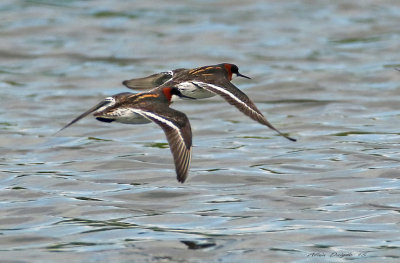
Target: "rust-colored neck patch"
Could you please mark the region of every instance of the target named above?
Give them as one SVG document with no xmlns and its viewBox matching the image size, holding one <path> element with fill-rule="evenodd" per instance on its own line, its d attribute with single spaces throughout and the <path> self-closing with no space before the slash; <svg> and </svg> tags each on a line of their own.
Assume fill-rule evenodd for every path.
<svg viewBox="0 0 400 263">
<path fill-rule="evenodd" d="M 163 89 L 163 93 L 168 101 L 170 102 L 172 97 L 172 92 L 171 94 L 172 89 L 170 86 L 169 88 L 165 88 Z"/>
<path fill-rule="evenodd" d="M 230 64 L 224 64 L 224 66 L 228 74 L 228 78 L 230 82 L 232 79 L 232 69 L 231 71 L 232 65 Z"/>
</svg>

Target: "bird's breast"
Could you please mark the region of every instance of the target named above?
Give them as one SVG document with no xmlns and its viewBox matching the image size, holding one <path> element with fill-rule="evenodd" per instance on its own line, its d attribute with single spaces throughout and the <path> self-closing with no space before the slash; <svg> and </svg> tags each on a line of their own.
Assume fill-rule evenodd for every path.
<svg viewBox="0 0 400 263">
<path fill-rule="evenodd" d="M 195 85 L 191 82 L 185 82 L 181 83 L 176 86 L 180 91 L 183 95 L 197 99 L 200 99 L 212 97 L 216 95 L 216 94 L 213 93 L 206 90 L 206 89 L 199 87 Z M 177 96 L 173 96 L 171 100 L 175 101 Z"/>
</svg>

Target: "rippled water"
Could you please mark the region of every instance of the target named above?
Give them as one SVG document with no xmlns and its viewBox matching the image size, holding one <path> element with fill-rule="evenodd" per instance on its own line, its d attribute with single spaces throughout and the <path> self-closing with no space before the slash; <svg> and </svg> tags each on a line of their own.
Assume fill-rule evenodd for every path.
<svg viewBox="0 0 400 263">
<path fill-rule="evenodd" d="M 0 3 L 0 204 L 0 247 L 2 262 L 349 262 L 400 262 L 399 213 L 400 143 L 400 72 L 393 69 L 399 65 L 400 22 L 400 3 L 396 1 L 228 1 L 97 1 L 5 0 Z M 53 137 L 54 132 L 104 97 L 128 90 L 119 83 L 123 80 L 181 67 L 198 67 L 222 62 L 236 63 L 251 80 L 237 79 L 234 83 L 247 93 L 275 126 L 299 140 L 294 144 L 240 114 L 220 98 L 175 103 L 173 107 L 186 113 L 191 120 L 194 136 L 193 159 L 188 181 L 182 185 L 176 181 L 172 158 L 162 131 L 155 124 L 141 125 L 103 124 L 89 117 Z"/>
</svg>

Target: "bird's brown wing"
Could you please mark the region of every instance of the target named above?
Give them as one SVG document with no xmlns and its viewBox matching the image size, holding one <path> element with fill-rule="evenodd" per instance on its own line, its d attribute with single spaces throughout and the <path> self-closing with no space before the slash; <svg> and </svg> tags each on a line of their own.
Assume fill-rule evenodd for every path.
<svg viewBox="0 0 400 263">
<path fill-rule="evenodd" d="M 255 105 L 248 97 L 248 96 L 231 83 L 229 81 L 225 81 L 214 84 L 207 83 L 195 81 L 192 81 L 193 84 L 199 87 L 207 90 L 221 96 L 230 104 L 236 107 L 240 111 L 254 120 L 266 126 L 275 131 L 279 134 L 292 141 L 296 141 L 296 139 L 290 137 L 284 134 L 274 127 L 263 115 Z"/>
<path fill-rule="evenodd" d="M 138 90 L 149 90 L 157 87 L 172 79 L 174 75 L 180 72 L 185 69 L 175 69 L 175 70 L 153 74 L 149 76 L 141 78 L 137 78 L 123 81 L 122 84 L 128 88 Z"/>
<path fill-rule="evenodd" d="M 57 132 L 57 133 L 65 129 L 75 123 L 81 119 L 94 112 L 102 108 L 111 104 L 115 101 L 113 97 L 108 97 L 106 98 L 95 106 L 83 113 L 74 119 Z"/>
<path fill-rule="evenodd" d="M 191 127 L 188 119 L 184 113 L 177 111 L 166 106 L 166 107 L 148 110 L 149 109 L 134 109 L 135 112 L 145 117 L 159 125 L 163 129 L 169 144 L 173 157 L 178 181 L 182 183 L 186 180 L 191 161 L 192 143 L 192 138 Z"/>
</svg>

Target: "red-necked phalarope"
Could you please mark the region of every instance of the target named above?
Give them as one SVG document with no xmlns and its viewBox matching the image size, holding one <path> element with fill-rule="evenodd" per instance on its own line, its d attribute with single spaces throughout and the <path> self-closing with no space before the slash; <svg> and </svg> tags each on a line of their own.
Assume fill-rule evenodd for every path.
<svg viewBox="0 0 400 263">
<path fill-rule="evenodd" d="M 198 99 L 206 98 L 219 95 L 225 99 L 230 104 L 234 106 L 243 113 L 261 124 L 266 126 L 275 131 L 279 134 L 292 141 L 297 140 L 282 133 L 269 122 L 246 94 L 231 83 L 232 77 L 234 74 L 240 77 L 250 78 L 240 73 L 238 67 L 233 64 L 224 63 L 222 64 L 207 66 L 191 69 L 178 69 L 167 72 L 158 73 L 142 78 L 127 80 L 122 83 L 130 89 L 152 89 L 152 91 L 166 87 L 176 87 L 183 95 Z"/>
<path fill-rule="evenodd" d="M 166 87 L 152 91 L 137 94 L 129 93 L 122 93 L 106 98 L 98 104 L 76 118 L 60 130 L 60 131 L 68 127 L 88 115 L 92 113 L 97 120 L 104 122 L 117 122 L 129 124 L 140 124 L 152 122 L 156 123 L 163 129 L 169 144 L 173 157 L 178 181 L 182 183 L 186 180 L 191 160 L 192 144 L 192 136 L 190 122 L 185 114 L 169 107 L 171 103 L 172 97 L 176 96 L 181 97 L 187 97 L 180 92 L 177 88 Z"/>
</svg>

